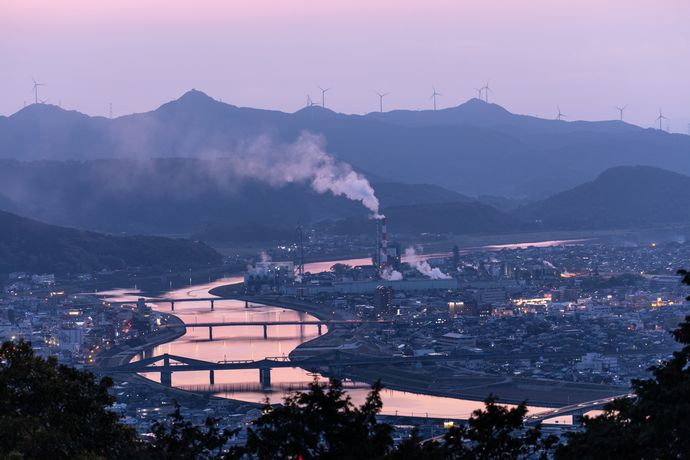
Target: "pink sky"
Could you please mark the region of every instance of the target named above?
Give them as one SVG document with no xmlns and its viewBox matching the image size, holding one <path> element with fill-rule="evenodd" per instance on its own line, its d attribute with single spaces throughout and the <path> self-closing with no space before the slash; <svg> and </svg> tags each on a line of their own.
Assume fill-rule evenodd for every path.
<svg viewBox="0 0 690 460">
<path fill-rule="evenodd" d="M 116 115 L 152 109 L 193 87 L 232 104 L 293 111 L 304 105 L 307 93 L 318 100 L 318 85 L 333 87 L 326 100 L 328 107 L 346 113 L 365 113 L 378 108 L 377 90 L 388 92 L 385 108 L 429 108 L 433 84 L 441 94 L 439 106 L 455 105 L 477 94 L 474 89 L 490 78 L 493 100 L 513 111 L 553 118 L 557 103 L 570 119 L 606 119 L 618 116 L 613 106 L 627 104 L 626 119 L 645 126 L 650 125 L 662 107 L 674 130 L 686 132 L 690 114 L 690 2 L 683 0 L 574 0 L 378 1 L 198 0 L 6 0 L 0 3 L 0 95 L 0 114 L 11 114 L 32 100 L 31 77 L 47 84 L 40 97 L 94 115 L 106 115 L 111 101 Z"/>
</svg>

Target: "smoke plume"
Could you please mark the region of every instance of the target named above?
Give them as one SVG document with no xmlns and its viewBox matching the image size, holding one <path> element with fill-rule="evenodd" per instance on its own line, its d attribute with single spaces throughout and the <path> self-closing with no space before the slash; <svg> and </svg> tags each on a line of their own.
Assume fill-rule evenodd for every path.
<svg viewBox="0 0 690 460">
<path fill-rule="evenodd" d="M 269 272 L 268 268 L 264 266 L 258 266 L 258 263 L 253 265 L 247 265 L 247 272 L 251 275 L 267 275 Z M 271 256 L 264 251 L 261 251 L 259 255 L 260 261 L 264 263 L 273 261 L 272 260 Z"/>
<path fill-rule="evenodd" d="M 403 279 L 403 275 L 399 271 L 395 270 L 390 267 L 386 267 L 381 273 L 381 278 L 382 278 L 389 281 L 398 281 Z"/>
<path fill-rule="evenodd" d="M 451 277 L 441 271 L 438 267 L 432 268 L 429 264 L 427 260 L 423 255 L 419 255 L 413 247 L 408 247 L 405 251 L 406 262 L 412 267 L 422 274 L 432 279 L 450 279 Z"/>
<path fill-rule="evenodd" d="M 350 165 L 337 159 L 325 151 L 325 143 L 322 137 L 308 133 L 302 133 L 295 143 L 289 144 L 279 144 L 274 142 L 267 136 L 262 136 L 239 147 L 229 159 L 235 176 L 239 178 L 249 178 L 266 182 L 274 186 L 280 186 L 292 183 L 308 183 L 312 189 L 319 193 L 329 192 L 336 196 L 343 196 L 355 201 L 360 201 L 372 214 L 374 218 L 382 217 L 379 213 L 379 202 L 372 187 L 366 178 L 352 169 Z"/>
</svg>

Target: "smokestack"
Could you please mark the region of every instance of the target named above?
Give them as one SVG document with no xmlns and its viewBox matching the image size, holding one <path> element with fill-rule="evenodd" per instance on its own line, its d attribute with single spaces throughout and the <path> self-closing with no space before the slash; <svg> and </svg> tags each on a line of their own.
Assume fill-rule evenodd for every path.
<svg viewBox="0 0 690 460">
<path fill-rule="evenodd" d="M 381 261 L 381 234 L 380 219 L 376 219 L 376 237 L 374 255 L 374 265 L 380 269 Z"/>
<path fill-rule="evenodd" d="M 380 269 L 385 270 L 387 266 L 387 252 L 388 254 L 387 248 L 388 244 L 387 231 L 387 224 L 386 219 L 384 216 L 381 220 L 381 254 Z"/>
</svg>

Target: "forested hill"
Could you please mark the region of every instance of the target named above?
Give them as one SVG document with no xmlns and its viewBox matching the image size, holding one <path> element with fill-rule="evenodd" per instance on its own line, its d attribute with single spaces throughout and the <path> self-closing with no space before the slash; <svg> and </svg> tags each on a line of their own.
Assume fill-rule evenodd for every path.
<svg viewBox="0 0 690 460">
<path fill-rule="evenodd" d="M 125 267 L 141 267 L 154 269 L 185 268 L 216 265 L 221 263 L 222 259 L 221 255 L 203 243 L 182 239 L 176 239 L 152 236 L 129 236 L 121 237 L 51 225 L 0 211 L 0 273 L 8 273 L 14 271 L 25 271 L 33 273 L 51 272 L 56 274 L 89 272 L 104 269 L 121 269 Z"/>
</svg>

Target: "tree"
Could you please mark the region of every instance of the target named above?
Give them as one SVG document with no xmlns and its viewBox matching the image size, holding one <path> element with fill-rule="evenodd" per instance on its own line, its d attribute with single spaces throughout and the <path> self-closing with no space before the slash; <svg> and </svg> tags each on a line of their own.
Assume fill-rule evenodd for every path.
<svg viewBox="0 0 690 460">
<path fill-rule="evenodd" d="M 652 368 L 653 379 L 633 380 L 632 385 L 633 389 L 631 397 L 617 399 L 607 405 L 602 415 L 592 418 L 584 417 L 584 432 L 569 434 L 567 445 L 559 447 L 556 453 L 558 459 L 595 459 L 602 458 L 633 459 L 690 459 L 690 382 L 690 316 L 687 317 L 672 334 L 679 343 L 683 345 L 682 349 L 673 353 L 672 358 L 658 366 Z M 679 274 L 683 276 L 683 282 L 690 285 L 690 273 L 682 269 Z"/>
<path fill-rule="evenodd" d="M 119 416 L 109 409 L 114 400 L 108 392 L 113 382 L 108 378 L 103 378 L 97 383 L 93 374 L 58 364 L 54 357 L 44 359 L 35 355 L 30 343 L 21 341 L 17 343 L 5 342 L 0 349 L 0 455 L 9 457 L 66 459 L 79 458 L 138 458 L 137 451 L 140 444 L 133 430 L 119 422 Z"/>
<path fill-rule="evenodd" d="M 444 443 L 439 447 L 443 452 L 444 458 L 455 459 L 507 459 L 548 458 L 558 440 L 553 436 L 543 437 L 539 426 L 529 428 L 524 425 L 524 419 L 527 412 L 526 402 L 512 408 L 496 404 L 496 399 L 490 395 L 485 401 L 485 408 L 476 410 L 472 414 L 466 425 L 451 428 L 444 437 Z"/>
<path fill-rule="evenodd" d="M 341 276 L 345 274 L 352 269 L 352 266 L 347 264 L 339 263 L 335 264 L 331 266 L 331 271 L 336 274 L 336 275 Z"/>
<path fill-rule="evenodd" d="M 147 446 L 147 457 L 153 460 L 215 459 L 240 458 L 240 452 L 236 449 L 232 449 L 228 452 L 224 452 L 224 448 L 230 439 L 236 434 L 238 430 L 220 430 L 217 425 L 218 420 L 211 417 L 206 418 L 203 429 L 183 419 L 180 410 L 180 405 L 176 402 L 174 411 L 166 421 L 154 423 L 152 427 L 153 438 Z"/>
<path fill-rule="evenodd" d="M 316 459 L 365 459 L 380 458 L 392 448 L 392 426 L 376 422 L 376 415 L 381 411 L 382 403 L 380 396 L 382 385 L 378 382 L 374 384 L 364 403 L 359 407 L 354 406 L 339 380 L 330 380 L 328 385 L 315 381 L 310 384 L 308 392 L 298 393 L 285 397 L 282 406 L 272 407 L 267 399 L 263 415 L 253 422 L 253 427 L 249 427 L 246 448 L 246 453 L 260 459 L 285 459 L 300 458 L 305 460 Z"/>
<path fill-rule="evenodd" d="M 445 450 L 439 446 L 438 442 L 432 441 L 425 442 L 419 435 L 418 431 L 415 427 L 412 432 L 410 437 L 400 442 L 393 451 L 385 456 L 385 460 L 407 460 L 411 459 L 420 460 L 445 460 L 447 457 Z"/>
</svg>

